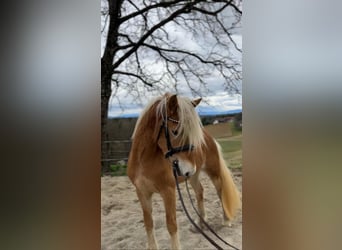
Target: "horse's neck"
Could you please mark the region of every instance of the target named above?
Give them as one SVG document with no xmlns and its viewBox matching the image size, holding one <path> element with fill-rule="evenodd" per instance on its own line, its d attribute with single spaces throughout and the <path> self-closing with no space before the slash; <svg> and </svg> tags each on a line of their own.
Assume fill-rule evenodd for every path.
<svg viewBox="0 0 342 250">
<path fill-rule="evenodd" d="M 153 141 L 154 136 L 154 132 L 152 130 L 148 129 L 143 131 L 134 139 L 134 143 L 140 147 L 141 148 L 146 148 L 157 147 L 156 142 Z"/>
</svg>

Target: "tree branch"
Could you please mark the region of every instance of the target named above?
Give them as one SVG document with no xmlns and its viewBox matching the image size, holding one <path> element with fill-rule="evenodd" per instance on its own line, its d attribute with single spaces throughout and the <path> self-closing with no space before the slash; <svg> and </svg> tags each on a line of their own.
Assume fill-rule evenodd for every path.
<svg viewBox="0 0 342 250">
<path fill-rule="evenodd" d="M 231 0 L 229 2 L 229 4 L 234 10 L 240 14 L 242 14 L 242 12 L 235 4 L 234 5 L 232 0 Z M 228 1 L 213 0 L 211 1 L 214 2 L 226 2 Z"/>
<path fill-rule="evenodd" d="M 219 60 L 207 60 L 194 53 L 187 51 L 179 49 L 171 49 L 163 48 L 155 46 L 149 44 L 143 43 L 142 45 L 150 48 L 154 50 L 160 52 L 158 51 L 163 51 L 175 53 L 179 53 L 187 55 L 193 57 L 197 59 L 201 62 L 205 64 L 211 64 L 215 65 L 222 64 L 223 62 Z"/>
<path fill-rule="evenodd" d="M 130 72 L 118 71 L 117 70 L 112 73 L 114 74 L 119 74 L 123 75 L 132 76 L 139 79 L 140 80 L 146 85 L 150 86 L 148 87 L 153 87 L 153 85 L 145 80 L 145 79 L 138 75 Z"/>
<path fill-rule="evenodd" d="M 154 26 L 142 36 L 140 40 L 136 43 L 134 47 L 132 48 L 127 52 L 119 59 L 112 65 L 113 70 L 118 67 L 121 63 L 131 55 L 138 49 L 140 45 L 142 45 L 145 40 L 155 31 L 166 24 L 171 21 L 179 15 L 186 12 L 193 3 L 189 4 L 184 5 L 182 8 L 181 8 L 174 12 L 167 18 L 160 22 Z"/>
<path fill-rule="evenodd" d="M 231 1 L 228 3 L 227 3 L 217 10 L 215 11 L 210 11 L 203 9 L 195 7 L 192 8 L 192 10 L 194 10 L 204 14 L 207 15 L 215 16 L 222 11 L 229 5 L 230 5 L 230 2 L 233 2 Z"/>
<path fill-rule="evenodd" d="M 176 0 L 172 1 L 166 1 L 168 2 L 163 1 L 159 3 L 153 5 L 149 5 L 146 7 L 142 9 L 132 13 L 125 16 L 120 19 L 120 23 L 122 23 L 126 21 L 139 15 L 141 15 L 146 12 L 152 9 L 158 8 L 161 7 L 166 8 L 179 3 L 184 2 L 188 2 L 185 0 Z"/>
</svg>

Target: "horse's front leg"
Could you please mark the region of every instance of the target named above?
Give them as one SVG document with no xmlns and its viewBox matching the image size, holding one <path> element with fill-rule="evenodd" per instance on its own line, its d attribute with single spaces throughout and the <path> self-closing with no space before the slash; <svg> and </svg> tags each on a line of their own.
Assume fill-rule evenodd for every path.
<svg viewBox="0 0 342 250">
<path fill-rule="evenodd" d="M 147 247 L 149 250 L 153 250 L 158 249 L 158 246 L 155 239 L 154 232 L 153 222 L 152 213 L 152 194 L 153 193 L 144 191 L 137 189 L 137 194 L 141 204 L 143 212 L 145 228 L 147 235 L 148 243 Z"/>
<path fill-rule="evenodd" d="M 180 245 L 178 235 L 177 229 L 176 210 L 176 200 L 175 189 L 170 187 L 169 187 L 162 191 L 161 193 L 164 203 L 166 215 L 167 228 L 171 238 L 171 249 L 180 249 Z"/>
</svg>

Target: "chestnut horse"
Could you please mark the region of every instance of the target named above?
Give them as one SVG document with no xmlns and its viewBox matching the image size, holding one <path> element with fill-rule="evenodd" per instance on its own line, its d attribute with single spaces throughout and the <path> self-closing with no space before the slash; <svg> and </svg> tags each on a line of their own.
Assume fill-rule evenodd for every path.
<svg viewBox="0 0 342 250">
<path fill-rule="evenodd" d="M 178 179 L 182 181 L 189 177 L 190 183 L 196 194 L 198 210 L 202 217 L 205 218 L 205 212 L 203 202 L 203 188 L 199 180 L 200 169 L 207 173 L 214 185 L 223 207 L 223 223 L 227 225 L 236 213 L 240 206 L 240 196 L 229 171 L 221 154 L 219 144 L 204 130 L 195 108 L 202 99 L 191 100 L 187 98 L 167 93 L 149 103 L 139 118 L 132 136 L 132 146 L 128 162 L 127 174 L 136 188 L 136 192 L 142 206 L 144 221 L 148 243 L 148 249 L 158 249 L 154 234 L 152 212 L 152 193 L 159 193 L 164 201 L 166 216 L 167 228 L 171 238 L 171 249 L 179 249 L 180 245 L 177 233 L 175 179 L 172 168 L 172 162 L 177 162 L 180 171 Z"/>
</svg>

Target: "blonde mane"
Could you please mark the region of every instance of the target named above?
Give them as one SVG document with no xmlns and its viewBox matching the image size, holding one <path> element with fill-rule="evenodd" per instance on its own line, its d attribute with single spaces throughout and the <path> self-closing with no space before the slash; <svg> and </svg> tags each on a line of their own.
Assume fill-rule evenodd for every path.
<svg viewBox="0 0 342 250">
<path fill-rule="evenodd" d="M 181 145 L 176 146 L 183 146 L 187 144 L 193 145 L 197 148 L 201 148 L 201 146 L 205 145 L 204 135 L 202 130 L 203 126 L 199 117 L 190 99 L 186 97 L 177 96 L 178 109 L 177 109 L 179 124 L 177 129 L 178 131 L 177 137 L 179 137 Z M 140 133 L 146 131 L 147 121 L 148 119 L 156 120 L 149 124 L 154 124 L 154 138 L 156 141 L 158 132 L 163 120 L 165 121 L 169 118 L 175 118 L 173 117 L 169 117 L 167 113 L 167 105 L 170 95 L 171 94 L 165 94 L 165 95 L 154 99 L 150 101 L 141 114 L 137 121 L 132 137 L 133 139 Z"/>
</svg>

